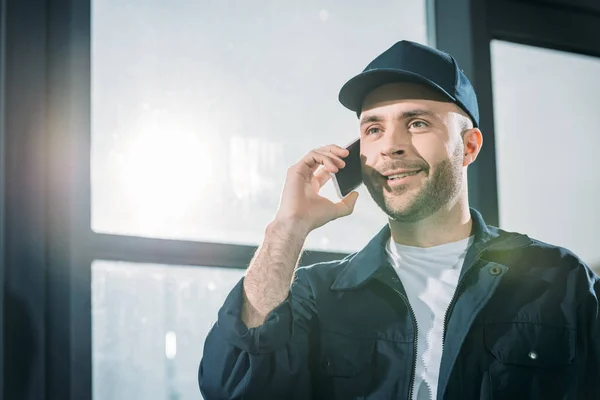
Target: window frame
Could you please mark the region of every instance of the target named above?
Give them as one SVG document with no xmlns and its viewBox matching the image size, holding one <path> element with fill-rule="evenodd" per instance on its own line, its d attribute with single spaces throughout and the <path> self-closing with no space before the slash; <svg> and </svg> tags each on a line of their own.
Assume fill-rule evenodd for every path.
<svg viewBox="0 0 600 400">
<path fill-rule="evenodd" d="M 5 58 L 6 46 L 5 44 L 6 40 L 6 0 L 0 0 L 0 321 L 4 324 L 4 267 L 5 261 L 4 244 L 5 240 L 4 236 L 5 226 L 4 212 L 5 182 L 5 173 L 4 169 L 5 161 L 5 120 L 4 115 L 5 107 L 1 106 L 5 101 L 5 68 L 6 62 Z M 4 329 L 0 329 L 0 394 L 4 394 Z"/>
<path fill-rule="evenodd" d="M 476 163 L 470 166 L 468 179 L 470 203 L 482 213 L 488 224 L 499 226 L 498 199 L 492 81 L 491 68 L 491 41 L 495 39 L 585 55 L 600 56 L 600 42 L 592 40 L 600 36 L 600 13 L 596 10 L 586 10 L 581 7 L 569 6 L 565 0 L 557 0 L 553 3 L 530 0 L 458 0 L 450 2 L 435 0 L 433 6 L 435 41 L 434 45 L 454 56 L 472 82 L 478 96 L 480 112 L 480 125 L 484 138 L 484 145 Z"/>
</svg>

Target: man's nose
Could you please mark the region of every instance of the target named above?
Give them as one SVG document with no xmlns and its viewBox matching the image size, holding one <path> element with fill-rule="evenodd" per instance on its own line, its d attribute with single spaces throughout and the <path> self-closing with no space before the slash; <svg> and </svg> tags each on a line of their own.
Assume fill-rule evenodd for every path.
<svg viewBox="0 0 600 400">
<path fill-rule="evenodd" d="M 410 133 L 402 129 L 395 129 L 392 131 L 388 131 L 384 136 L 381 151 L 382 156 L 393 158 L 404 156 L 407 152 L 407 150 L 411 145 L 411 137 Z"/>
</svg>

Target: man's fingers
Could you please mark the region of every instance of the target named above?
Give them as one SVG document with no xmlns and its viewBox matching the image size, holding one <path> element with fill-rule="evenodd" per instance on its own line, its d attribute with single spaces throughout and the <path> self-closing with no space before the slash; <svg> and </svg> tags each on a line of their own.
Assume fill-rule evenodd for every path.
<svg viewBox="0 0 600 400">
<path fill-rule="evenodd" d="M 331 178 L 331 174 L 326 168 L 322 167 L 317 169 L 317 170 L 314 174 L 314 178 L 317 179 L 318 183 L 319 183 L 319 187 L 323 187 Z"/>
<path fill-rule="evenodd" d="M 326 157 L 330 158 L 335 165 L 339 168 L 344 168 L 346 164 L 344 160 L 339 156 L 331 152 L 324 152 L 321 150 L 314 150 L 318 153 Z"/>
<path fill-rule="evenodd" d="M 323 165 L 326 170 L 330 173 L 337 173 L 339 169 L 344 168 L 346 164 L 343 158 L 349 154 L 349 150 L 336 145 L 328 145 L 314 150 L 310 152 L 305 156 L 295 165 L 289 169 L 290 172 L 299 173 L 307 179 L 310 179 L 320 165 Z"/>
<path fill-rule="evenodd" d="M 327 156 L 315 151 L 311 151 L 298 163 L 297 163 L 295 167 L 298 168 L 302 175 L 308 178 L 315 172 L 319 165 L 323 165 L 329 172 L 334 173 L 338 172 L 339 168 L 336 166 L 331 157 Z"/>
<path fill-rule="evenodd" d="M 342 147 L 332 144 L 330 145 L 324 146 L 318 149 L 316 150 L 318 150 L 325 153 L 329 152 L 336 155 L 337 156 L 341 157 L 345 157 L 349 154 L 348 150 Z"/>
<path fill-rule="evenodd" d="M 336 203 L 336 207 L 338 214 L 337 218 L 349 215 L 353 212 L 357 200 L 360 193 L 353 191 L 344 197 L 340 202 Z"/>
</svg>

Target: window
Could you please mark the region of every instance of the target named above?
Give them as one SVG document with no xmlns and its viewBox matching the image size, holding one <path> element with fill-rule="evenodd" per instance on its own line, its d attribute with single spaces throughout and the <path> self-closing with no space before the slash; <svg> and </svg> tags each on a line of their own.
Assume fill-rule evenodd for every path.
<svg viewBox="0 0 600 400">
<path fill-rule="evenodd" d="M 286 169 L 312 148 L 331 143 L 345 145 L 359 134 L 356 117 L 337 102 L 337 93 L 345 81 L 363 69 L 372 58 L 400 39 L 426 42 L 425 1 L 380 1 L 376 8 L 366 3 L 350 7 L 343 1 L 285 3 L 265 0 L 257 2 L 229 1 L 214 2 L 181 0 L 167 3 L 154 0 L 93 1 L 92 7 L 92 229 L 101 233 L 241 244 L 259 244 L 265 227 L 277 209 Z M 334 222 L 311 234 L 306 247 L 318 250 L 350 252 L 359 249 L 387 222 L 364 188 L 353 216 Z M 329 183 L 324 194 L 335 199 L 334 189 Z"/>
<path fill-rule="evenodd" d="M 95 400 L 135 399 L 193 399 L 199 396 L 197 380 L 198 363 L 202 355 L 203 341 L 216 318 L 218 310 L 231 289 L 243 274 L 243 270 L 222 268 L 174 266 L 97 261 L 92 265 L 92 306 L 93 396 Z"/>
<path fill-rule="evenodd" d="M 600 250 L 597 245 L 597 239 L 600 235 L 600 214 L 597 209 L 600 198 L 600 159 L 597 154 L 600 143 L 600 123 L 597 118 L 600 103 L 597 94 L 600 90 L 600 59 L 495 40 L 491 44 L 494 96 L 500 224 L 505 229 L 524 232 L 535 238 L 570 249 L 592 266 L 600 264 Z"/>
</svg>

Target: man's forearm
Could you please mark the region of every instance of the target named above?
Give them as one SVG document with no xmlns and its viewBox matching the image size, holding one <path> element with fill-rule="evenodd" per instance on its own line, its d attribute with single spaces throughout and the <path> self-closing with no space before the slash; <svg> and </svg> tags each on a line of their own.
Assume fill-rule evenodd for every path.
<svg viewBox="0 0 600 400">
<path fill-rule="evenodd" d="M 294 227 L 290 224 L 275 221 L 267 226 L 264 240 L 250 264 L 244 279 L 244 303 L 242 313 L 242 319 L 248 328 L 252 328 L 263 324 L 268 314 L 287 298 L 293 275 L 296 267 L 307 235 L 304 230 Z"/>
</svg>

